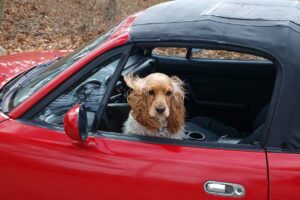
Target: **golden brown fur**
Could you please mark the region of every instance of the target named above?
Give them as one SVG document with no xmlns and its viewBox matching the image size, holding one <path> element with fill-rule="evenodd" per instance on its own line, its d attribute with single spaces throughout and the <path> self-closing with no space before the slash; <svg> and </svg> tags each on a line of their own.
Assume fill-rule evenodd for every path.
<svg viewBox="0 0 300 200">
<path fill-rule="evenodd" d="M 158 129 L 161 128 L 163 122 L 167 121 L 167 127 L 168 132 L 173 134 L 177 133 L 182 130 L 183 132 L 185 110 L 184 107 L 184 92 L 182 87 L 183 83 L 178 77 L 174 76 L 170 78 L 166 75 L 161 73 L 153 73 L 144 78 L 134 77 L 130 75 L 123 78 L 127 84 L 132 90 L 128 97 L 128 102 L 132 109 L 131 114 L 135 120 L 152 132 L 157 132 Z"/>
<path fill-rule="evenodd" d="M 184 126 L 185 109 L 184 104 L 184 97 L 183 86 L 182 88 L 183 83 L 178 77 L 174 76 L 173 75 L 172 79 L 178 86 L 179 87 L 181 92 L 173 94 L 173 96 L 171 99 L 170 114 L 169 118 L 168 119 L 168 130 L 172 133 L 177 132 L 180 127 Z"/>
</svg>

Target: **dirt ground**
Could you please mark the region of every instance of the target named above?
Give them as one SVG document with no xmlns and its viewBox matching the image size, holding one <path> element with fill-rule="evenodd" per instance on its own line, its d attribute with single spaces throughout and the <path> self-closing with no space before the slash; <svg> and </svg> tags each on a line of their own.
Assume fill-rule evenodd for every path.
<svg viewBox="0 0 300 200">
<path fill-rule="evenodd" d="M 86 42 L 116 25 L 128 16 L 138 11 L 168 0 L 5 0 L 4 18 L 0 28 L 0 55 L 2 50 L 2 54 L 8 54 L 26 51 L 41 50 L 64 49 L 74 49 Z"/>
</svg>

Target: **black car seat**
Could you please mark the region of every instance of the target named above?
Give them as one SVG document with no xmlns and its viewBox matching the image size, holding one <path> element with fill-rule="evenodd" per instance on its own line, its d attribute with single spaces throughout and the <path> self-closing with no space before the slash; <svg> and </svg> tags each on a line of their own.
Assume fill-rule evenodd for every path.
<svg viewBox="0 0 300 200">
<path fill-rule="evenodd" d="M 244 133 L 238 132 L 235 128 L 228 126 L 221 122 L 212 118 L 208 117 L 200 116 L 196 116 L 198 117 L 195 117 L 190 120 L 191 122 L 216 134 L 219 136 L 223 136 L 227 135 L 228 137 L 235 138 L 241 138 L 245 137 Z M 259 135 L 256 130 L 263 130 L 263 125 L 265 121 L 268 112 L 269 106 L 269 104 L 266 104 L 257 115 L 253 123 L 252 128 L 252 136 L 255 132 L 258 136 Z"/>
<path fill-rule="evenodd" d="M 259 143 L 261 139 L 263 132 L 264 128 L 264 124 L 263 124 L 257 128 L 252 134 L 239 141 L 238 144 L 247 144 L 254 145 Z"/>
<path fill-rule="evenodd" d="M 267 116 L 267 115 L 269 108 L 269 104 L 267 104 L 260 112 L 257 116 L 253 124 L 252 130 L 254 130 L 252 134 L 242 139 L 238 144 L 249 144 L 254 145 L 260 142 L 260 140 L 261 140 L 264 128 L 264 123 Z"/>
</svg>

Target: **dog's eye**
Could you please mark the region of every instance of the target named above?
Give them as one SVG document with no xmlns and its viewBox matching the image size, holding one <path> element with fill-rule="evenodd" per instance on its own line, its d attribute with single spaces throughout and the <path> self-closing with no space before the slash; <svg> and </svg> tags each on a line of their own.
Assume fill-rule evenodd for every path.
<svg viewBox="0 0 300 200">
<path fill-rule="evenodd" d="M 150 90 L 149 93 L 149 95 L 154 96 L 155 95 L 155 91 L 154 90 Z"/>
<path fill-rule="evenodd" d="M 172 92 L 170 91 L 169 90 L 166 94 L 166 96 L 171 96 Z"/>
</svg>

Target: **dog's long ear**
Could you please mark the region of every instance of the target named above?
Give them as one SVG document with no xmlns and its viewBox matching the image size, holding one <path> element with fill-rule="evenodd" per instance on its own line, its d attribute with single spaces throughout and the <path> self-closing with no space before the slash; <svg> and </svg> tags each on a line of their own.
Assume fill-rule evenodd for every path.
<svg viewBox="0 0 300 200">
<path fill-rule="evenodd" d="M 184 100 L 185 93 L 184 92 L 183 85 L 183 81 L 180 80 L 177 76 L 173 76 L 172 78 L 171 76 L 173 88 L 173 93 L 171 99 L 170 110 L 170 114 L 168 120 L 168 129 L 170 133 L 176 133 L 181 129 L 183 128 L 184 124 L 185 113 Z"/>
<path fill-rule="evenodd" d="M 137 107 L 135 106 L 142 103 L 143 104 L 145 104 L 144 100 L 143 88 L 141 84 L 142 80 L 142 79 L 137 76 L 135 77 L 134 78 L 132 74 L 129 74 L 124 76 L 124 80 L 129 88 L 132 90 L 129 94 L 127 99 L 129 104 L 130 104 L 132 108 L 133 108 Z"/>
<path fill-rule="evenodd" d="M 142 91 L 143 87 L 143 79 L 142 79 L 137 76 L 135 77 L 131 74 L 126 75 L 124 77 L 124 81 L 126 82 L 127 86 L 133 90 L 140 91 Z"/>
<path fill-rule="evenodd" d="M 126 83 L 132 90 L 129 94 L 127 98 L 127 100 L 132 110 L 132 114 L 137 121 L 144 126 L 150 130 L 154 132 L 160 127 L 160 125 L 159 121 L 149 115 L 148 107 L 145 94 L 145 90 L 144 88 L 145 86 L 144 79 L 138 77 L 134 77 L 131 75 L 126 75 L 125 77 L 124 75 L 124 80 Z"/>
<path fill-rule="evenodd" d="M 135 87 L 135 79 L 132 74 L 128 74 L 124 76 L 124 80 L 129 88 L 134 89 Z"/>
<path fill-rule="evenodd" d="M 174 94 L 178 94 L 177 98 L 178 97 L 184 100 L 185 95 L 184 86 L 183 88 L 184 84 L 184 83 L 179 77 L 175 76 L 172 76 L 171 78 L 174 92 L 173 90 L 173 92 Z"/>
</svg>

